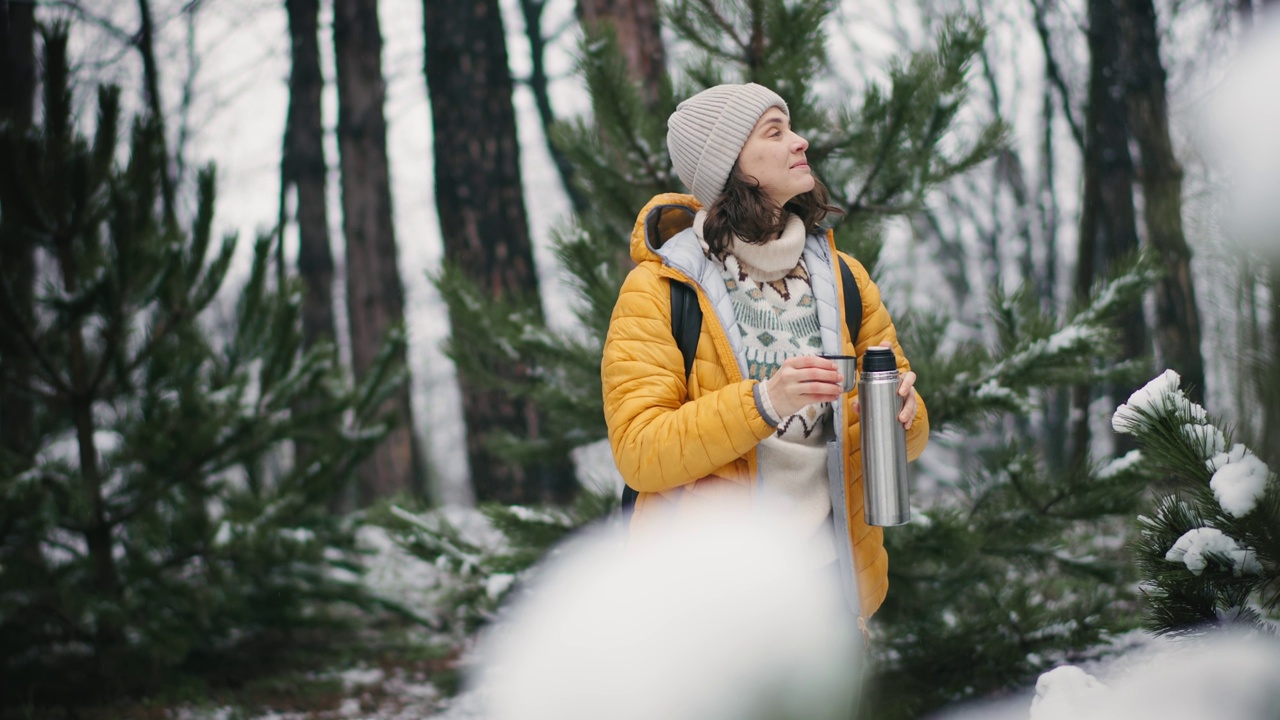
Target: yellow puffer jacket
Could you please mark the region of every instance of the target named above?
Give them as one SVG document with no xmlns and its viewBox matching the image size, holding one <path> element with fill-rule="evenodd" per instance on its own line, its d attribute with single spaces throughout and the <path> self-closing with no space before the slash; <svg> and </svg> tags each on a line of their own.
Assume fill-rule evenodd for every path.
<svg viewBox="0 0 1280 720">
<path fill-rule="evenodd" d="M 631 522 L 632 536 L 656 530 L 666 518 L 686 516 L 707 505 L 750 504 L 757 474 L 756 445 L 776 431 L 759 413 L 753 391 L 756 380 L 745 379 L 735 347 L 741 338 L 731 338 L 726 329 L 737 331 L 718 268 L 705 258 L 690 227 L 699 205 L 691 195 L 665 194 L 653 198 L 639 214 L 631 239 L 631 255 L 638 265 L 627 276 L 614 309 L 604 349 L 602 372 L 605 414 L 615 463 L 628 485 L 640 492 Z M 848 597 L 861 618 L 869 618 L 881 604 L 888 590 L 887 559 L 881 530 L 864 522 L 858 416 L 850 408 L 856 392 L 846 396 L 834 416 L 834 426 L 844 429 L 829 444 L 829 470 L 837 534 L 848 536 L 848 553 L 838 548 Z M 819 323 L 824 333 L 824 351 L 861 356 L 867 348 L 891 340 L 901 373 L 910 369 L 878 289 L 859 262 L 843 254 L 860 290 L 864 316 L 856 343 L 849 337 L 842 316 L 843 296 L 832 235 L 809 237 L 804 255 L 817 293 L 826 292 L 827 302 L 819 297 Z M 693 367 L 686 383 L 683 360 L 671 330 L 669 280 L 680 281 L 695 287 L 704 318 Z M 919 410 L 907 437 L 908 457 L 915 460 L 928 442 L 928 415 L 919 397 Z"/>
</svg>

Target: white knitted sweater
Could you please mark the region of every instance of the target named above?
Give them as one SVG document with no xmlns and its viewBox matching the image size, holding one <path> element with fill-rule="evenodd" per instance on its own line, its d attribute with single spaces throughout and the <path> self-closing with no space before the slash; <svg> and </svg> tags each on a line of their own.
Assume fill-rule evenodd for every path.
<svg viewBox="0 0 1280 720">
<path fill-rule="evenodd" d="M 777 421 L 777 432 L 759 443 L 758 463 L 762 486 L 761 500 L 782 508 L 788 522 L 793 523 L 799 532 L 811 537 L 817 562 L 834 561 L 834 539 L 828 519 L 832 511 L 826 473 L 826 427 L 832 419 L 829 404 L 812 404 L 787 417 L 779 418 L 763 385 L 788 357 L 822 352 L 813 286 L 802 256 L 806 236 L 801 219 L 791 216 L 781 237 L 762 245 L 747 243 L 736 237 L 721 267 L 745 349 L 748 376 L 761 382 L 761 399 L 772 421 Z M 701 241 L 705 212 L 699 212 L 694 223 L 695 232 Z"/>
</svg>

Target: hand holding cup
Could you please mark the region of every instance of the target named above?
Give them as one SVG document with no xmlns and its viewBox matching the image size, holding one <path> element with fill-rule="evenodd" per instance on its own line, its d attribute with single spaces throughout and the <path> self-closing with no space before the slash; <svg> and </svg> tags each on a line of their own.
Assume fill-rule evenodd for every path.
<svg viewBox="0 0 1280 720">
<path fill-rule="evenodd" d="M 843 384 L 856 381 L 856 373 L 846 373 L 842 379 L 835 362 L 815 355 L 789 357 L 766 382 L 769 398 L 774 408 L 783 418 L 794 414 L 804 407 L 814 403 L 831 402 L 839 398 L 843 392 Z"/>
<path fill-rule="evenodd" d="M 818 356 L 834 363 L 838 372 L 843 376 L 842 386 L 844 394 L 850 392 L 856 388 L 858 375 L 857 364 L 857 360 L 855 356 L 850 355 L 828 354 L 822 354 Z"/>
</svg>

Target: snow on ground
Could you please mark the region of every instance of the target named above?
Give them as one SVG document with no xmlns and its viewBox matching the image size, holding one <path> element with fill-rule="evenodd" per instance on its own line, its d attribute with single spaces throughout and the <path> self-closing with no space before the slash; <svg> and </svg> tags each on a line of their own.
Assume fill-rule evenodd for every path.
<svg viewBox="0 0 1280 720">
<path fill-rule="evenodd" d="M 345 671 L 314 676 L 314 680 L 339 680 L 346 696 L 334 708 L 322 710 L 268 710 L 257 713 L 248 712 L 243 708 L 229 706 L 207 707 L 184 706 L 170 711 L 167 716 L 173 720 L 339 720 L 418 720 L 434 713 L 441 706 L 441 692 L 421 675 L 410 675 L 398 669 L 390 673 L 377 668 L 356 667 Z"/>
<path fill-rule="evenodd" d="M 1280 642 L 1273 637 L 1225 635 L 1177 639 L 1152 637 L 1143 632 L 1130 634 L 1127 647 L 1121 653 L 1078 666 L 1064 665 L 1042 674 L 1035 686 L 1034 695 L 997 703 L 974 705 L 961 712 L 945 714 L 946 720 L 1272 720 L 1280 715 Z"/>
<path fill-rule="evenodd" d="M 1031 720 L 1072 720 L 1091 716 L 1092 709 L 1100 703 L 1107 692 L 1107 687 L 1079 667 L 1068 665 L 1054 669 L 1041 675 L 1036 684 L 1036 694 L 1031 703 Z"/>
<path fill-rule="evenodd" d="M 847 662 L 861 643 L 843 621 L 849 614 L 822 587 L 830 579 L 807 573 L 805 552 L 756 529 L 716 525 L 710 534 L 682 531 L 655 542 L 647 553 L 620 551 L 619 538 L 606 528 L 573 540 L 531 583 L 530 590 L 457 661 L 469 675 L 461 693 L 446 698 L 427 673 L 411 668 L 362 665 L 313 675 L 315 681 L 339 680 L 343 695 L 327 710 L 254 712 L 232 707 L 181 707 L 168 713 L 173 720 L 394 720 L 487 720 L 681 718 L 749 720 L 755 718 L 820 720 L 843 717 L 832 709 L 861 669 Z M 1280 643 L 1258 637 L 1160 638 L 1136 630 L 1095 649 L 1089 658 L 1045 672 L 1034 685 L 999 703 L 965 705 L 933 716 L 937 720 L 1272 720 L 1280 714 Z M 448 574 L 402 550 L 382 529 L 365 528 L 359 542 L 369 551 L 367 580 L 378 595 L 426 612 L 436 595 L 451 588 Z M 472 540 L 494 542 L 497 538 L 483 516 L 473 510 L 448 510 L 450 522 Z M 441 639 L 426 630 L 419 634 L 424 646 Z M 667 692 L 634 693 L 635 687 L 666 688 Z M 645 618 L 654 622 L 618 622 L 618 618 Z M 784 698 L 778 706 L 760 701 L 764 698 Z"/>
<path fill-rule="evenodd" d="M 358 530 L 358 545 L 369 553 L 364 562 L 366 572 L 364 581 L 374 595 L 383 598 L 412 611 L 421 618 L 430 618 L 437 614 L 442 606 L 441 599 L 453 589 L 451 577 L 435 565 L 411 554 L 401 547 L 383 527 L 367 525 Z M 442 524 L 454 528 L 470 545 L 491 550 L 504 541 L 500 532 L 496 531 L 482 514 L 473 508 L 457 507 L 445 507 L 417 517 L 429 527 L 438 527 Z"/>
</svg>

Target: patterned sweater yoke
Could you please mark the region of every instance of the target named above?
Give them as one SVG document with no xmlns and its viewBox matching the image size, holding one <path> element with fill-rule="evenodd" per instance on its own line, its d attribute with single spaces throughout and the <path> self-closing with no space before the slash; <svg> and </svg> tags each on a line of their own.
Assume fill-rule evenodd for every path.
<svg viewBox="0 0 1280 720">
<path fill-rule="evenodd" d="M 795 217 L 782 237 L 760 246 L 737 240 L 723 262 L 722 273 L 742 340 L 748 377 L 763 382 L 769 379 L 789 357 L 821 353 L 823 348 L 813 283 L 803 257 L 804 227 Z M 832 510 L 826 470 L 826 427 L 833 419 L 830 404 L 809 404 L 792 415 L 781 418 L 774 435 L 761 441 L 758 452 L 762 499 L 785 507 L 785 515 L 811 542 L 816 562 L 830 562 L 836 557 L 834 538 L 828 518 Z"/>
<path fill-rule="evenodd" d="M 738 257 L 727 255 L 723 275 L 743 339 L 749 377 L 761 381 L 768 380 L 788 357 L 821 352 L 822 346 L 815 301 L 810 276 L 802 259 L 782 277 L 770 281 L 754 279 Z"/>
</svg>

